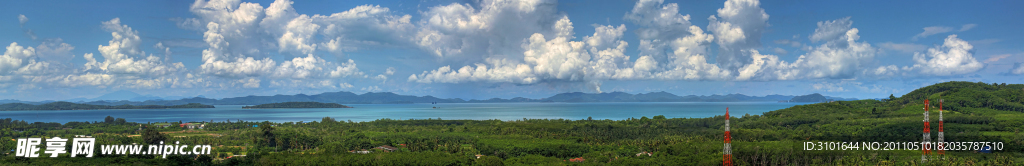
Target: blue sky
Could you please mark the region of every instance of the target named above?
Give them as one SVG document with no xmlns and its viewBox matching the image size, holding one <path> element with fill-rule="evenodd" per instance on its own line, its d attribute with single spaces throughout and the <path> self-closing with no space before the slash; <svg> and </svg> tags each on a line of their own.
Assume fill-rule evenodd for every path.
<svg viewBox="0 0 1024 166">
<path fill-rule="evenodd" d="M 1024 71 L 1024 33 L 1020 1 L 772 1 L 737 0 L 723 1 L 563 1 L 541 0 L 508 1 L 496 0 L 451 1 L 170 1 L 8 1 L 0 12 L 0 43 L 5 47 L 0 59 L 0 99 L 53 100 L 94 97 L 121 90 L 162 97 L 207 96 L 217 98 L 252 95 L 305 94 L 340 91 L 379 92 L 471 99 L 523 97 L 538 98 L 564 92 L 620 92 L 637 93 L 665 91 L 680 95 L 744 94 L 751 95 L 797 95 L 820 93 L 831 96 L 873 98 L 904 94 L 922 86 L 948 81 L 1022 83 Z"/>
</svg>

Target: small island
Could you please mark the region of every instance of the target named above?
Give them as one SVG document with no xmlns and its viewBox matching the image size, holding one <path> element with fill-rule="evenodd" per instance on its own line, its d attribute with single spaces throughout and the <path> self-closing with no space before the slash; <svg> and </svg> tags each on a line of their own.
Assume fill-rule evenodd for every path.
<svg viewBox="0 0 1024 166">
<path fill-rule="evenodd" d="M 251 109 L 264 108 L 353 108 L 351 107 L 335 103 L 331 103 L 309 102 L 284 102 L 282 103 L 277 103 L 263 104 L 251 106 L 245 106 L 241 108 Z"/>
<path fill-rule="evenodd" d="M 818 93 L 813 93 L 815 94 L 812 94 L 800 96 L 793 97 L 790 101 L 791 102 L 828 102 L 829 100 L 825 97 L 822 95 Z"/>
<path fill-rule="evenodd" d="M 60 101 L 62 102 L 55 102 L 37 105 L 18 103 L 9 103 L 0 105 L 0 111 L 32 110 L 83 110 L 106 109 L 157 109 L 180 108 L 216 108 L 213 106 L 196 103 L 192 103 L 180 105 L 172 105 L 168 106 L 160 105 L 118 105 L 116 106 L 100 105 L 82 104 Z"/>
</svg>

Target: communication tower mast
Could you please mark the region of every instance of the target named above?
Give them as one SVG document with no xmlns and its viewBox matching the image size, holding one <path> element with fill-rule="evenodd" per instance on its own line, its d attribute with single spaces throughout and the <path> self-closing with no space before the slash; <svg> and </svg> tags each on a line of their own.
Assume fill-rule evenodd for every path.
<svg viewBox="0 0 1024 166">
<path fill-rule="evenodd" d="M 728 111 L 728 107 L 727 107 L 725 115 L 725 135 L 724 146 L 723 165 L 726 166 L 732 166 L 731 142 L 730 128 L 729 121 L 730 116 Z"/>
</svg>

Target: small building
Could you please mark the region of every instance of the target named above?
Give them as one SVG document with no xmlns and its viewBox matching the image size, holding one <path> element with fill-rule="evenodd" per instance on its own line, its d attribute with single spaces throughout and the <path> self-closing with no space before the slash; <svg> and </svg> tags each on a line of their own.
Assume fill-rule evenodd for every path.
<svg viewBox="0 0 1024 166">
<path fill-rule="evenodd" d="M 568 160 L 571 162 L 584 162 L 585 160 L 584 158 L 580 157 L 579 158 L 575 158 Z"/>
<path fill-rule="evenodd" d="M 652 156 L 652 153 L 651 153 L 644 151 L 645 152 L 641 152 L 635 155 L 637 156 L 640 157 L 638 156 L 645 155 Z"/>
<path fill-rule="evenodd" d="M 398 148 L 387 145 L 383 145 L 375 148 L 378 149 L 379 149 L 386 152 L 389 152 L 398 150 Z"/>
<path fill-rule="evenodd" d="M 478 160 L 480 158 L 486 155 L 477 154 L 475 155 Z"/>
<path fill-rule="evenodd" d="M 172 124 L 168 123 L 155 123 L 151 125 L 153 126 L 162 128 L 166 128 L 170 126 Z"/>
<path fill-rule="evenodd" d="M 366 154 L 370 153 L 372 151 L 365 150 L 367 149 L 363 149 L 359 151 L 353 150 L 351 150 L 350 153 Z"/>
<path fill-rule="evenodd" d="M 184 123 L 179 126 L 183 128 L 194 129 L 203 129 L 205 126 L 205 124 L 197 123 Z"/>
<path fill-rule="evenodd" d="M 233 157 L 244 157 L 247 155 L 231 155 L 233 156 L 229 156 L 224 159 L 229 159 Z"/>
<path fill-rule="evenodd" d="M 199 123 L 192 123 L 194 124 L 186 125 L 186 128 L 193 129 L 203 129 L 205 126 L 205 124 Z"/>
</svg>

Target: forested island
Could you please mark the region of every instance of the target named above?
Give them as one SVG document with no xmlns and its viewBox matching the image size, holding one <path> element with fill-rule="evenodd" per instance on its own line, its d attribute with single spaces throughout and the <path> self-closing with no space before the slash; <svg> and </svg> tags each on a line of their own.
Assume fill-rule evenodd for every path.
<svg viewBox="0 0 1024 166">
<path fill-rule="evenodd" d="M 813 93 L 815 94 L 811 94 L 802 96 L 797 96 L 792 98 L 789 102 L 825 102 L 829 101 L 827 98 L 822 95 L 818 93 Z"/>
<path fill-rule="evenodd" d="M 245 106 L 241 108 L 251 109 L 266 108 L 352 108 L 352 107 L 335 103 L 331 103 L 309 102 L 282 102 L 284 103 L 279 103 L 263 104 L 251 106 Z"/>
<path fill-rule="evenodd" d="M 0 111 L 29 110 L 80 110 L 103 109 L 157 109 L 180 108 L 216 108 L 213 106 L 196 103 L 192 103 L 179 105 L 171 105 L 167 106 L 163 105 L 115 105 L 117 106 L 100 105 L 82 104 L 67 102 L 54 102 L 50 103 L 36 105 L 20 103 L 9 103 L 0 105 Z"/>
<path fill-rule="evenodd" d="M 0 139 L 54 137 L 71 138 L 75 135 L 92 135 L 99 145 L 124 144 L 157 144 L 161 141 L 192 145 L 213 145 L 212 155 L 171 155 L 165 159 L 156 155 L 100 155 L 98 146 L 92 158 L 66 156 L 29 158 L 0 155 L 0 165 L 563 165 L 722 165 L 725 117 L 689 118 L 638 115 L 639 118 L 625 117 L 621 120 L 595 119 L 557 119 L 487 120 L 413 119 L 405 120 L 383 119 L 366 122 L 355 122 L 325 117 L 319 121 L 274 123 L 233 120 L 197 122 L 159 122 L 167 127 L 159 127 L 157 122 L 127 122 L 110 118 L 97 122 L 69 122 L 64 124 L 0 119 Z M 1024 96 L 1024 84 L 993 84 L 965 82 L 947 82 L 920 88 L 900 97 L 893 96 L 883 100 L 840 101 L 803 105 L 767 112 L 761 115 L 731 114 L 730 122 L 734 165 L 1018 165 L 1024 163 Z M 922 140 L 924 99 L 930 99 L 931 139 L 936 141 L 938 124 L 939 99 L 943 99 L 945 142 L 1000 142 L 1002 149 L 988 153 L 971 150 L 949 150 L 939 159 L 935 151 L 927 163 L 921 163 L 922 150 L 803 150 L 804 142 L 918 142 Z M 0 141 L 0 151 L 15 150 L 15 141 Z M 206 128 L 192 130 L 180 127 L 182 123 L 204 123 Z M 725 113 L 725 109 L 708 111 Z"/>
</svg>

